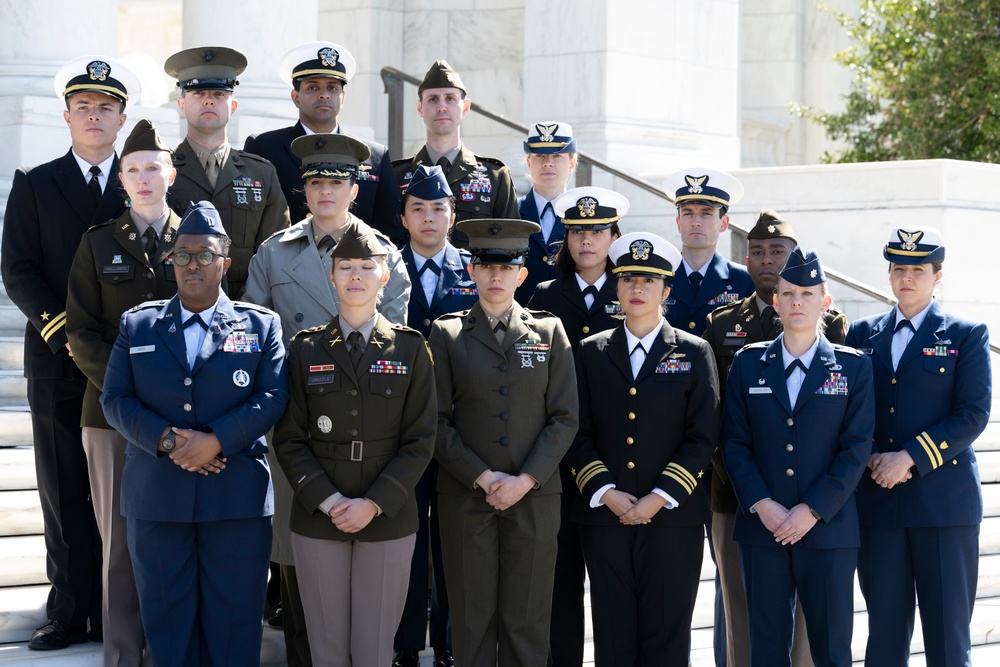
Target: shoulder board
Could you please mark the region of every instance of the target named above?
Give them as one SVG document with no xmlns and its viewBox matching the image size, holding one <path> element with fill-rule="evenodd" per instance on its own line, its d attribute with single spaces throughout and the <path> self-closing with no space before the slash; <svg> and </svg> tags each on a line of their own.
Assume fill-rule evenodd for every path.
<svg viewBox="0 0 1000 667">
<path fill-rule="evenodd" d="M 724 317 L 728 315 L 733 314 L 744 304 L 742 298 L 741 300 L 728 304 L 723 305 L 718 307 L 708 315 L 716 322 L 720 317 Z"/>
<path fill-rule="evenodd" d="M 847 346 L 838 344 L 834 344 L 833 347 L 837 353 L 847 353 L 851 354 L 855 356 L 864 356 L 862 352 L 852 347 Z"/>
<path fill-rule="evenodd" d="M 156 308 L 160 308 L 167 304 L 170 301 L 168 300 L 161 300 L 147 301 L 140 304 L 131 308 L 128 312 L 137 312 L 146 309 Z"/>
<path fill-rule="evenodd" d="M 233 301 L 234 309 L 252 310 L 277 317 L 276 313 L 270 309 L 250 302 L 237 301 Z"/>
<path fill-rule="evenodd" d="M 498 166 L 498 167 L 503 168 L 507 166 L 500 160 L 496 158 L 476 155 L 473 157 L 475 157 L 478 162 L 485 163 Z"/>
<path fill-rule="evenodd" d="M 442 321 L 456 319 L 461 319 L 468 315 L 469 310 L 465 310 L 449 313 L 443 314 L 437 318 L 438 321 Z"/>
<path fill-rule="evenodd" d="M 111 225 L 116 222 L 117 219 L 109 219 L 107 221 L 93 225 L 87 229 L 85 233 L 88 233 L 95 230 Z"/>
<path fill-rule="evenodd" d="M 239 150 L 237 152 L 241 158 L 250 161 L 259 162 L 270 166 L 274 165 L 267 159 L 257 154 Z"/>
<path fill-rule="evenodd" d="M 395 331 L 404 332 L 410 334 L 422 335 L 419 331 L 405 325 L 390 323 L 390 328 Z"/>
<path fill-rule="evenodd" d="M 759 341 L 747 345 L 741 348 L 741 350 L 760 349 L 765 349 L 774 341 Z"/>
<path fill-rule="evenodd" d="M 303 329 L 295 333 L 292 338 L 294 339 L 299 337 L 303 337 L 323 332 L 326 327 L 325 323 L 324 325 L 320 325 Z"/>
<path fill-rule="evenodd" d="M 408 156 L 410 157 L 396 159 L 392 160 L 391 163 L 393 167 L 399 166 L 408 163 L 412 163 L 415 156 Z"/>
<path fill-rule="evenodd" d="M 524 308 L 525 312 L 529 313 L 534 319 L 545 319 L 550 318 L 559 319 L 554 314 L 550 312 L 545 310 L 534 309 L 530 309 Z"/>
</svg>

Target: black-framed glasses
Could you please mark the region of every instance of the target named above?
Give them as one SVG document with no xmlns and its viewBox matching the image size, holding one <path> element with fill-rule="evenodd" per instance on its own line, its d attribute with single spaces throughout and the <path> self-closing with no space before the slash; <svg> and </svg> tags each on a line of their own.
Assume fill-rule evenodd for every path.
<svg viewBox="0 0 1000 667">
<path fill-rule="evenodd" d="M 217 256 L 225 259 L 226 255 L 205 250 L 194 254 L 182 251 L 173 253 L 171 256 L 173 263 L 181 267 L 187 267 L 191 262 L 193 258 L 199 266 L 206 267 L 212 264 Z"/>
</svg>

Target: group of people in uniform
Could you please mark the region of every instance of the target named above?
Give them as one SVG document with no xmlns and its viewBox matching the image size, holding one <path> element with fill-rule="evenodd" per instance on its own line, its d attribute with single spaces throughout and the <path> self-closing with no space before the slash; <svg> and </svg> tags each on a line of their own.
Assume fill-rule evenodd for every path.
<svg viewBox="0 0 1000 667">
<path fill-rule="evenodd" d="M 418 88 L 417 112 L 426 126 L 426 144 L 414 157 L 392 161 L 384 145 L 343 134 L 337 119 L 357 63 L 346 47 L 314 41 L 288 50 L 279 65 L 300 119 L 295 125 L 248 138 L 243 151 L 230 146 L 226 131 L 246 57 L 225 47 L 191 47 L 168 58 L 163 69 L 176 78 L 187 137 L 171 150 L 149 120 L 138 121 L 117 154 L 114 146 L 140 82 L 120 61 L 99 55 L 73 59 L 55 76 L 73 146 L 63 158 L 15 173 L 3 230 L 2 273 L 7 292 L 26 316 L 25 363 L 51 586 L 44 623 L 28 641 L 38 651 L 103 640 L 105 665 L 248 665 L 260 662 L 263 610 L 283 631 L 288 665 L 416 666 L 429 636 L 435 666 L 582 665 L 589 574 L 596 665 L 686 665 L 707 529 L 718 570 L 716 661 L 724 666 L 850 665 L 855 571 L 870 611 L 866 665 L 906 665 L 918 600 L 928 665 L 968 664 L 982 506 L 973 443 L 989 419 L 991 382 L 987 327 L 944 313 L 934 298 L 946 250 L 936 229 L 895 228 L 883 248 L 896 307 L 852 324 L 832 304 L 822 264 L 777 212 L 763 210 L 749 236 L 745 268 L 722 257 L 716 245 L 744 188 L 734 176 L 708 168 L 687 168 L 667 177 L 681 249 L 653 232 L 622 233 L 629 200 L 603 187 L 567 188 L 578 157 L 571 125 L 536 122 L 523 143 L 532 189 L 517 199 L 508 168 L 465 147 L 459 129 L 472 104 L 462 79 L 445 61 L 434 62 Z"/>
</svg>

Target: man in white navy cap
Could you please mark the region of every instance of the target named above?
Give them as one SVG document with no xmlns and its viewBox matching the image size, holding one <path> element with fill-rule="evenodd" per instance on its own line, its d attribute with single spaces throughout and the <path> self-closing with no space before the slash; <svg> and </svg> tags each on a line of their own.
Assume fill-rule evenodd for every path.
<svg viewBox="0 0 1000 667">
<path fill-rule="evenodd" d="M 356 72 L 356 61 L 348 49 L 332 42 L 318 41 L 299 45 L 284 53 L 279 65 L 280 77 L 292 85 L 291 99 L 298 111 L 299 120 L 292 126 L 266 132 L 248 137 L 243 149 L 268 159 L 276 168 L 289 209 L 292 225 L 306 218 L 308 210 L 301 186 L 301 160 L 291 152 L 291 143 L 296 138 L 316 133 L 340 134 L 339 116 L 343 106 L 347 85 Z M 361 165 L 357 174 L 359 191 L 352 211 L 365 222 L 387 236 L 399 246 L 403 241 L 403 231 L 398 218 L 399 194 L 387 147 L 377 142 L 362 139 L 369 147 L 371 154 Z"/>
<path fill-rule="evenodd" d="M 81 414 L 87 379 L 74 363 L 65 330 L 68 275 L 83 232 L 90 227 L 121 215 L 125 209 L 114 142 L 125 122 L 125 101 L 137 98 L 141 88 L 135 75 L 119 61 L 100 54 L 75 58 L 60 69 L 54 79 L 56 94 L 66 101 L 64 119 L 70 131 L 72 147 L 63 157 L 30 169 L 20 169 L 15 173 L 4 220 L 2 248 L 2 277 L 8 295 L 28 319 L 25 334 L 25 365 L 39 493 L 41 500 L 47 556 L 47 573 L 52 586 L 46 605 L 47 622 L 32 635 L 28 648 L 43 650 L 58 649 L 88 640 L 88 619 L 91 639 L 101 642 L 101 544 L 91 500 L 87 464 L 81 440 Z"/>
<path fill-rule="evenodd" d="M 432 64 L 418 88 L 417 112 L 426 126 L 426 144 L 416 155 L 393 161 L 393 167 L 399 187 L 404 190 L 419 164 L 441 166 L 456 197 L 456 218 L 458 222 L 470 219 L 518 219 L 519 215 L 516 196 L 509 169 L 499 160 L 474 154 L 461 142 L 460 127 L 470 110 L 472 101 L 467 97 L 467 90 L 458 73 L 445 60 L 437 60 Z M 453 244 L 463 248 L 468 245 L 466 235 L 457 227 L 453 236 Z"/>
<path fill-rule="evenodd" d="M 214 204 L 232 241 L 231 254 L 232 266 L 227 275 L 227 294 L 234 298 L 242 294 L 250 260 L 261 243 L 274 233 L 289 226 L 289 213 L 274 166 L 257 155 L 233 149 L 228 141 L 226 127 L 239 106 L 234 94 L 237 78 L 248 65 L 245 56 L 233 48 L 208 46 L 187 49 L 171 55 L 164 64 L 165 73 L 177 79 L 180 96 L 176 103 L 187 124 L 187 136 L 174 151 L 174 164 L 178 175 L 170 191 L 172 208 L 182 216 L 191 202 L 206 200 Z"/>
</svg>

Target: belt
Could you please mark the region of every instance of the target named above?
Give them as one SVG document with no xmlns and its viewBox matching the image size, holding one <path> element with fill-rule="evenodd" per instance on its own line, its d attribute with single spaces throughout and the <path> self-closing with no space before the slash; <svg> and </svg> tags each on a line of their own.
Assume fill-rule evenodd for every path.
<svg viewBox="0 0 1000 667">
<path fill-rule="evenodd" d="M 399 438 L 392 438 L 367 441 L 357 440 L 341 442 L 322 442 L 310 441 L 310 447 L 315 457 L 344 461 L 361 461 L 365 458 L 370 458 L 395 454 L 399 448 Z"/>
</svg>

